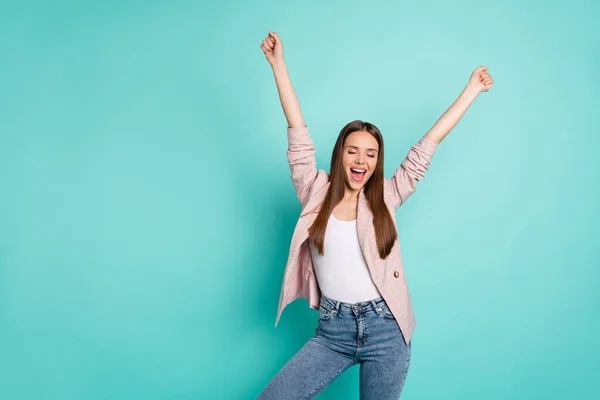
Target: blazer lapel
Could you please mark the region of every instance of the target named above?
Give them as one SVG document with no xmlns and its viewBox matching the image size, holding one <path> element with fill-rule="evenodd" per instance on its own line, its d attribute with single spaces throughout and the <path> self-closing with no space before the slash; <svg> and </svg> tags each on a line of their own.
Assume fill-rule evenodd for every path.
<svg viewBox="0 0 600 400">
<path fill-rule="evenodd" d="M 309 200 L 306 205 L 301 211 L 301 216 L 298 221 L 292 240 L 292 248 L 297 249 L 303 244 L 308 237 L 308 230 L 315 220 L 318 214 L 319 206 L 322 202 L 327 192 L 329 184 L 326 184 L 313 196 Z M 315 212 L 310 212 L 314 210 Z"/>
<path fill-rule="evenodd" d="M 381 283 L 382 273 L 382 268 L 379 267 L 380 259 L 375 238 L 375 235 L 373 223 L 373 216 L 364 193 L 364 188 L 361 188 L 359 195 L 357 213 L 357 233 L 362 252 L 371 275 L 374 282 L 378 285 Z"/>
</svg>

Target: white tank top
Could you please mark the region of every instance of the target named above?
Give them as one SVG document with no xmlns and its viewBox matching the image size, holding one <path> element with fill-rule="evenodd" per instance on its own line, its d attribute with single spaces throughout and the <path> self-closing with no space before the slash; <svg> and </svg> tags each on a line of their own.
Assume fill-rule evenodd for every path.
<svg viewBox="0 0 600 400">
<path fill-rule="evenodd" d="M 324 248 L 324 255 L 319 254 L 313 242 L 309 239 L 309 246 L 318 283 L 323 295 L 342 302 L 351 303 L 363 302 L 381 297 L 380 293 L 373 282 L 358 241 L 356 221 L 339 221 L 332 214 L 329 219 L 325 235 Z"/>
</svg>

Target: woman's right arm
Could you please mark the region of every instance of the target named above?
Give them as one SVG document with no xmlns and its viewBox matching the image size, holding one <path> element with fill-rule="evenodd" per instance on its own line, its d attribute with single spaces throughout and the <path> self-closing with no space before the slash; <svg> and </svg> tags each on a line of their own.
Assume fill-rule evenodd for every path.
<svg viewBox="0 0 600 400">
<path fill-rule="evenodd" d="M 276 83 L 282 107 L 289 126 L 291 128 L 302 128 L 306 127 L 303 117 L 300 105 L 289 76 L 289 74 L 283 58 L 283 49 L 280 38 L 276 32 L 269 31 L 269 35 L 262 41 L 261 47 L 267 59 L 272 68 Z"/>
<path fill-rule="evenodd" d="M 292 181 L 298 198 L 303 206 L 307 203 L 312 188 L 318 176 L 318 171 L 316 167 L 315 149 L 307 127 L 304 121 L 301 109 L 290 79 L 283 57 L 283 49 L 279 37 L 275 32 L 269 31 L 269 36 L 261 43 L 261 48 L 273 70 L 283 110 L 288 123 L 287 133 L 288 141 L 287 157 L 291 173 Z"/>
</svg>

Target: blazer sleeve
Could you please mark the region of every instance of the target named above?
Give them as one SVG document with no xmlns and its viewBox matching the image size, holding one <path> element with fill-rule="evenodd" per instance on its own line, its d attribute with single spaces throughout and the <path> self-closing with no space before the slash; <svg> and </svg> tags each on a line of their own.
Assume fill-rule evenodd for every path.
<svg viewBox="0 0 600 400">
<path fill-rule="evenodd" d="M 308 199 L 311 188 L 318 175 L 315 156 L 316 151 L 313 145 L 313 141 L 310 136 L 309 130 L 306 126 L 302 128 L 287 128 L 288 143 L 287 156 L 288 161 L 291 172 L 291 176 L 296 193 L 298 198 L 303 206 Z"/>
<path fill-rule="evenodd" d="M 435 141 L 431 140 L 427 136 L 423 136 L 418 143 L 412 146 L 406 157 L 390 179 L 385 181 L 386 187 L 385 189 L 389 196 L 394 209 L 399 208 L 416 189 L 417 182 L 423 179 L 438 145 Z"/>
</svg>

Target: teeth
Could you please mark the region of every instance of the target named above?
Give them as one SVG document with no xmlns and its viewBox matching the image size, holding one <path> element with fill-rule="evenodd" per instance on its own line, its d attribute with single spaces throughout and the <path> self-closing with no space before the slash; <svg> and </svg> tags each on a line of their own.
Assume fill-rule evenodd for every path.
<svg viewBox="0 0 600 400">
<path fill-rule="evenodd" d="M 361 172 L 366 172 L 366 170 L 355 169 L 351 169 L 351 171 L 355 172 L 359 172 L 363 173 Z"/>
</svg>

